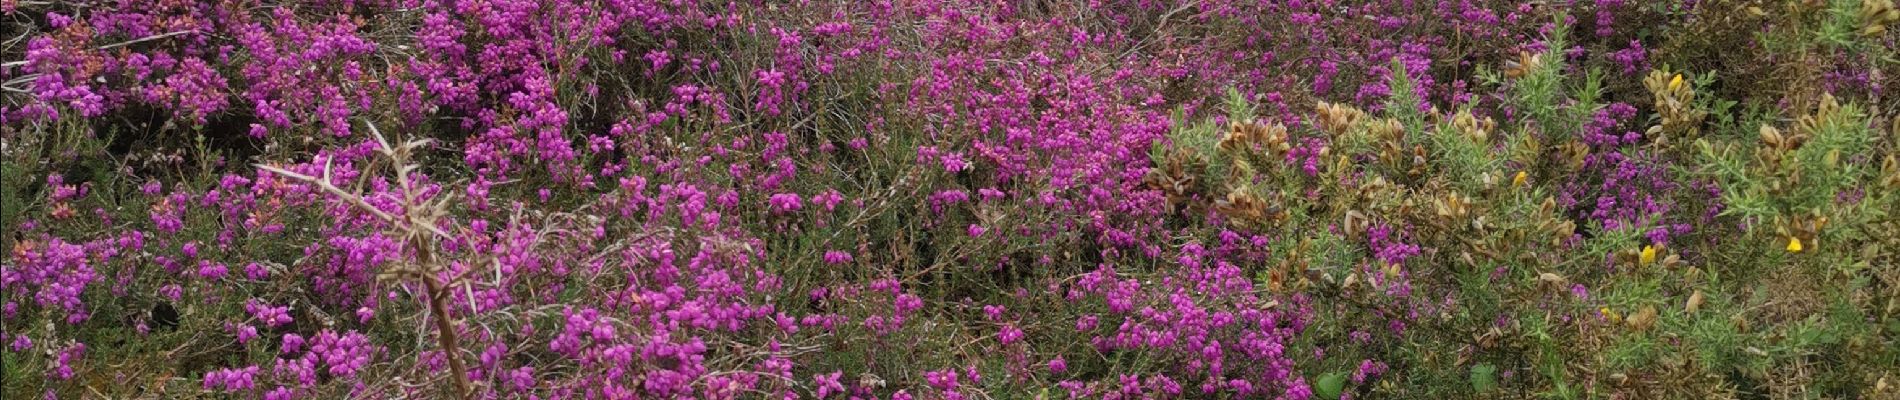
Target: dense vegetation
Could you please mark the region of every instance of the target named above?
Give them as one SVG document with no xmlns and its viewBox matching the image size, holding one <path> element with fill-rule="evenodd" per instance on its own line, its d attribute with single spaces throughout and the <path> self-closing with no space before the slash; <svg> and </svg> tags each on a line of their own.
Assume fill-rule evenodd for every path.
<svg viewBox="0 0 1900 400">
<path fill-rule="evenodd" d="M 0 0 L 7 33 L 0 43 L 0 248 L 0 398 L 862 398 L 866 399 L 1139 398 L 1737 398 L 1900 398 L 1900 77 L 1900 14 L 1890 0 L 1698 1 L 798 0 L 322 0 Z"/>
</svg>

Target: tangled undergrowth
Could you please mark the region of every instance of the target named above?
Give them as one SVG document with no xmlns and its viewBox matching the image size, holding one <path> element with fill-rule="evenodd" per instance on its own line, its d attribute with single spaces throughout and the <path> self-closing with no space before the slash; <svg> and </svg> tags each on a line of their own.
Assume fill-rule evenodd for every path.
<svg viewBox="0 0 1900 400">
<path fill-rule="evenodd" d="M 917 399 L 1066 398 L 1602 398 L 1900 398 L 1900 99 L 1895 98 L 1899 12 L 1890 0 L 1628 2 L 1108 0 L 1091 1 L 357 0 L 308 1 L 0 0 L 9 33 L 0 44 L 0 248 L 0 398 L 810 398 Z"/>
</svg>

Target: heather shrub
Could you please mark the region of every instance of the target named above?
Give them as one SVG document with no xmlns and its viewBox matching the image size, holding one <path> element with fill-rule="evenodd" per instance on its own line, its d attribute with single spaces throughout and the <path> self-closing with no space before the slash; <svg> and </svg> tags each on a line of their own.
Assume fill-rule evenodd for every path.
<svg viewBox="0 0 1900 400">
<path fill-rule="evenodd" d="M 315 2 L 0 2 L 12 32 L 0 46 L 0 227 L 0 379 L 5 398 L 1356 398 L 1888 398 L 1900 395 L 1900 258 L 1900 198 L 1900 111 L 1890 95 L 1898 12 L 1888 0 L 1787 2 L 1332 2 L 1144 1 L 1030 2 L 490 1 L 376 0 Z"/>
</svg>

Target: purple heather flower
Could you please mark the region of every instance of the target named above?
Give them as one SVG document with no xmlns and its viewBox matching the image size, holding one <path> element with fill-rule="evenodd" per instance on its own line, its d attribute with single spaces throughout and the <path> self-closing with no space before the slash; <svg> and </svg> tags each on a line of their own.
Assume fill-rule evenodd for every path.
<svg viewBox="0 0 1900 400">
<path fill-rule="evenodd" d="M 827 251 L 824 256 L 824 259 L 827 264 L 836 265 L 840 265 L 847 264 L 853 261 L 853 257 L 851 253 L 843 251 L 834 251 Z"/>
<path fill-rule="evenodd" d="M 800 196 L 794 193 L 781 193 L 772 195 L 769 199 L 769 205 L 775 213 L 786 213 L 798 211 L 802 206 Z"/>
</svg>

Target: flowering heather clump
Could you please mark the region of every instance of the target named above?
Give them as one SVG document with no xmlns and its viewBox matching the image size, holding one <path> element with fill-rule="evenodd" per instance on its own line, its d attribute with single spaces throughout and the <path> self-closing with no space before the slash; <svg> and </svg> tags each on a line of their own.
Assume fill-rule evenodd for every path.
<svg viewBox="0 0 1900 400">
<path fill-rule="evenodd" d="M 1894 398 L 1900 386 L 1900 97 L 1892 96 L 1900 14 L 1890 0 L 1773 3 L 1639 2 L 1101 0 L 1092 2 L 391 0 L 326 2 L 0 1 L 9 28 L 0 50 L 0 398 L 526 398 L 1137 399 L 1160 398 Z"/>
</svg>

